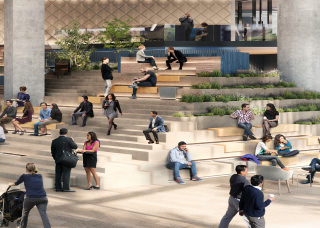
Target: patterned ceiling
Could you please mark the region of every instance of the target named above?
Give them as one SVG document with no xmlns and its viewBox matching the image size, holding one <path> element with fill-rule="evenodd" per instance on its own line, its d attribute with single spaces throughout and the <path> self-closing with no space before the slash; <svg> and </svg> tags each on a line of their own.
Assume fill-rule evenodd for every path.
<svg viewBox="0 0 320 228">
<path fill-rule="evenodd" d="M 45 36 L 46 44 L 55 44 L 57 32 L 62 28 L 69 25 L 75 20 L 79 23 L 81 28 L 101 28 L 105 21 L 111 20 L 116 17 L 123 19 L 133 18 L 131 24 L 137 26 L 150 26 L 153 24 L 179 24 L 178 18 L 185 14 L 184 13 L 189 12 L 194 19 L 196 26 L 204 22 L 211 24 L 219 24 L 224 25 L 231 24 L 231 0 L 45 0 L 46 7 L 45 18 Z M 0 0 L 0 44 L 3 44 L 3 39 L 4 35 L 3 28 L 4 15 L 3 4 L 4 0 Z"/>
</svg>

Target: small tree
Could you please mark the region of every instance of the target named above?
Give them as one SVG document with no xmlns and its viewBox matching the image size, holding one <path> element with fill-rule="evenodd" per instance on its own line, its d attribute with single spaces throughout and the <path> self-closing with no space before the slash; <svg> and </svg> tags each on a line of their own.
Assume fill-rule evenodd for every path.
<svg viewBox="0 0 320 228">
<path fill-rule="evenodd" d="M 68 59 L 70 62 L 72 68 L 79 69 L 85 69 L 90 62 L 90 55 L 94 52 L 94 48 L 90 47 L 90 42 L 93 36 L 94 35 L 90 32 L 79 33 L 79 23 L 74 22 L 71 28 L 65 28 L 64 31 L 66 35 L 59 39 L 56 44 L 60 46 L 61 50 L 58 54 L 59 59 Z"/>
<path fill-rule="evenodd" d="M 115 17 L 112 21 L 108 22 L 106 22 L 106 25 L 102 27 L 106 30 L 101 32 L 99 37 L 99 41 L 104 44 L 104 47 L 110 49 L 115 49 L 118 54 L 121 50 L 131 50 L 138 47 L 141 43 L 140 41 L 132 41 L 132 38 L 130 34 L 130 30 L 131 28 L 130 23 L 130 19 L 126 21 L 123 21 Z M 137 40 L 141 38 L 142 37 L 135 37 Z"/>
</svg>

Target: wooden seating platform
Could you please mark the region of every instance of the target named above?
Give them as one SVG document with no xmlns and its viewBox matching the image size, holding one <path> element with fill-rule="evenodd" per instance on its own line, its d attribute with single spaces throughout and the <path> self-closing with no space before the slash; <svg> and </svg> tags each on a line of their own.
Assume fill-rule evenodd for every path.
<svg viewBox="0 0 320 228">
<path fill-rule="evenodd" d="M 32 120 L 31 122 L 27 122 L 27 123 L 19 125 L 23 128 L 34 128 L 34 124 L 38 122 L 38 120 Z M 65 123 L 63 122 L 59 122 L 61 123 L 56 123 L 48 125 L 47 126 L 47 130 L 53 130 L 57 129 L 58 124 L 59 125 L 64 125 Z"/>
<path fill-rule="evenodd" d="M 220 70 L 221 68 L 221 57 L 188 57 L 188 62 L 184 63 L 183 69 L 194 70 L 198 73 L 201 72 L 211 72 L 215 70 Z M 137 63 L 135 57 L 121 57 L 121 73 L 134 73 L 139 72 L 139 70 L 143 67 L 145 67 L 149 68 L 151 64 L 145 63 Z M 156 57 L 155 60 L 157 64 L 157 66 L 161 69 L 166 69 L 166 62 L 167 58 L 165 57 Z M 170 64 L 174 70 L 179 68 L 179 64 L 175 63 L 174 63 Z"/>
</svg>

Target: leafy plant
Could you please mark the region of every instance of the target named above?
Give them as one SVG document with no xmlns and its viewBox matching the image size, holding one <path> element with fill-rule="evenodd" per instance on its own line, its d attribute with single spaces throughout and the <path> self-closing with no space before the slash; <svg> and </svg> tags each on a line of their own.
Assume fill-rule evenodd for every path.
<svg viewBox="0 0 320 228">
<path fill-rule="evenodd" d="M 79 70 L 85 69 L 90 62 L 90 57 L 94 50 L 91 46 L 91 40 L 94 35 L 90 32 L 79 33 L 79 24 L 74 21 L 71 28 L 64 28 L 64 32 L 66 35 L 60 38 L 55 43 L 60 47 L 61 51 L 57 52 L 58 58 L 61 59 L 69 59 L 72 69 L 81 69 Z"/>
</svg>

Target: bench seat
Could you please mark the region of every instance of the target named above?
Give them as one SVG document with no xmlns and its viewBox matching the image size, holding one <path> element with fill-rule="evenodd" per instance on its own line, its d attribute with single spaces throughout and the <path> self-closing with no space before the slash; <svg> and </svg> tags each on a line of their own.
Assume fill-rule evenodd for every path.
<svg viewBox="0 0 320 228">
<path fill-rule="evenodd" d="M 32 120 L 31 122 L 27 122 L 27 123 L 19 125 L 23 128 L 34 128 L 34 124 L 38 122 L 38 120 Z M 57 129 L 57 125 L 62 125 L 66 124 L 63 122 L 59 122 L 61 123 L 56 123 L 48 125 L 47 126 L 47 130 L 53 130 Z"/>
</svg>

